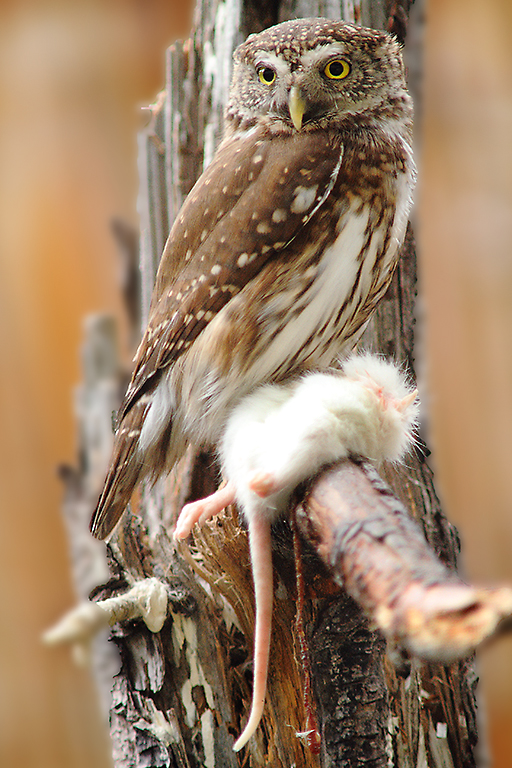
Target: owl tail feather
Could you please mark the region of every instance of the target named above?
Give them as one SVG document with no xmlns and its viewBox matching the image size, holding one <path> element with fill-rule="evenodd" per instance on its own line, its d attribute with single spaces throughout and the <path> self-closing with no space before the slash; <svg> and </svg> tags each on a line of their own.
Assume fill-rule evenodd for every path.
<svg viewBox="0 0 512 768">
<path fill-rule="evenodd" d="M 257 729 L 262 716 L 266 692 L 270 645 L 273 597 L 273 577 L 270 523 L 266 516 L 256 515 L 249 520 L 249 538 L 255 595 L 256 611 L 256 617 L 255 621 L 253 691 L 251 709 L 249 719 L 242 733 L 233 746 L 233 751 L 239 751 L 247 742 Z"/>
<path fill-rule="evenodd" d="M 139 409 L 136 405 L 122 421 L 115 438 L 111 463 L 104 485 L 103 489 L 90 522 L 90 530 L 94 537 L 101 539 L 108 537 L 121 517 L 127 506 L 141 475 L 142 461 L 137 455 L 138 434 L 140 433 L 140 416 Z"/>
</svg>

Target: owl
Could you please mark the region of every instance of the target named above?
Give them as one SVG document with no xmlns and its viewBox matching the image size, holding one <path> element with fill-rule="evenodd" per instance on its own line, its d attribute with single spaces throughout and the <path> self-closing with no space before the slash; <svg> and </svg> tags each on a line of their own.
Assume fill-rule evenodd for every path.
<svg viewBox="0 0 512 768">
<path fill-rule="evenodd" d="M 289 381 L 309 370 L 323 368 L 353 347 L 391 280 L 406 229 L 415 174 L 411 145 L 412 105 L 406 87 L 399 43 L 386 33 L 319 18 L 285 22 L 251 36 L 236 49 L 223 139 L 212 161 L 189 194 L 169 234 L 156 279 L 148 325 L 136 355 L 133 375 L 119 412 L 111 464 L 90 528 L 99 539 L 108 536 L 124 511 L 139 480 L 154 479 L 170 471 L 189 443 L 212 446 L 219 441 L 231 411 L 261 384 Z"/>
</svg>

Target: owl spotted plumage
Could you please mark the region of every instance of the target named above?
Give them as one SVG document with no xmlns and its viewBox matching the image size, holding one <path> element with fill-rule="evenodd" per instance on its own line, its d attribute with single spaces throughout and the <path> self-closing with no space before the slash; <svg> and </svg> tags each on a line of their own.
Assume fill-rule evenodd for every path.
<svg viewBox="0 0 512 768">
<path fill-rule="evenodd" d="M 147 329 L 138 350 L 132 379 L 120 410 L 112 463 L 90 528 L 97 537 L 107 537 L 123 512 L 139 479 L 155 478 L 170 470 L 189 442 L 208 445 L 218 441 L 232 407 L 262 383 L 286 380 L 308 369 L 322 367 L 353 346 L 390 282 L 407 225 L 415 173 L 411 149 L 412 105 L 406 90 L 399 44 L 387 34 L 325 19 L 303 19 L 284 23 L 248 38 L 235 52 L 232 84 L 226 113 L 224 138 L 212 161 L 190 193 L 170 232 L 157 276 Z"/>
</svg>

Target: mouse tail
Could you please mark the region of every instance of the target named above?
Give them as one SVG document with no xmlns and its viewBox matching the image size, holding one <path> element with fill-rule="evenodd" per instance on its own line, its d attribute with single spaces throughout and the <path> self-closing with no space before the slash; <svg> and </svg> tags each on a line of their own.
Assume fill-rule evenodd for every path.
<svg viewBox="0 0 512 768">
<path fill-rule="evenodd" d="M 239 751 L 247 742 L 257 729 L 262 716 L 266 693 L 271 634 L 273 595 L 273 575 L 271 541 L 271 528 L 269 519 L 262 515 L 253 515 L 249 521 L 249 538 L 255 597 L 256 611 L 253 667 L 253 692 L 251 708 L 249 719 L 242 733 L 233 746 L 233 751 Z"/>
</svg>

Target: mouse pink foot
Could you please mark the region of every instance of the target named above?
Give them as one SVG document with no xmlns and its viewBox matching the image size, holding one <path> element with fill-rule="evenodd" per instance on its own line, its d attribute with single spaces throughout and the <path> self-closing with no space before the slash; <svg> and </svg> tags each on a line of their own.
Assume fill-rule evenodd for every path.
<svg viewBox="0 0 512 768">
<path fill-rule="evenodd" d="M 376 382 L 371 376 L 367 375 L 367 379 L 364 383 L 365 388 L 374 394 L 378 400 L 382 412 L 390 408 L 396 409 L 399 413 L 403 413 L 408 410 L 410 406 L 414 405 L 418 397 L 418 390 L 411 391 L 401 399 L 395 397 L 381 385 Z"/>
<path fill-rule="evenodd" d="M 411 406 L 415 403 L 418 397 L 418 390 L 416 389 L 411 392 L 402 399 L 397 402 L 396 406 L 397 410 L 403 413 L 405 411 Z"/>
<path fill-rule="evenodd" d="M 418 390 L 416 389 L 400 399 L 394 397 L 388 393 L 387 394 L 381 389 L 376 393 L 378 398 L 382 413 L 389 409 L 394 409 L 403 415 L 416 401 L 418 397 Z"/>
<path fill-rule="evenodd" d="M 278 490 L 277 483 L 275 477 L 275 475 L 270 472 L 256 471 L 252 476 L 248 484 L 250 489 L 256 493 L 259 496 L 263 498 L 268 496 Z"/>
<path fill-rule="evenodd" d="M 196 523 L 202 523 L 220 513 L 224 508 L 235 501 L 235 491 L 234 486 L 230 483 L 227 484 L 209 496 L 191 503 L 185 505 L 182 510 L 177 520 L 175 530 L 173 535 L 174 539 L 183 539 L 187 537 Z"/>
</svg>

